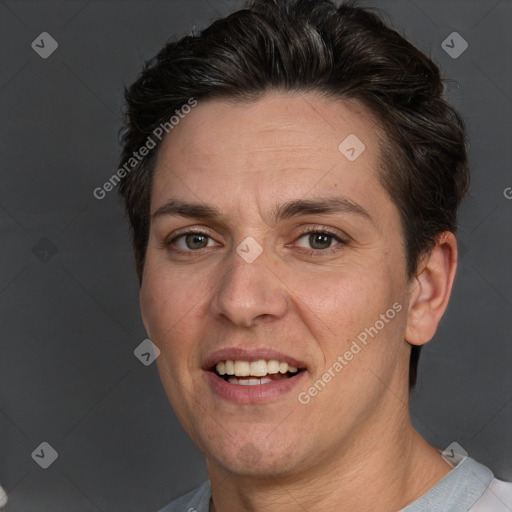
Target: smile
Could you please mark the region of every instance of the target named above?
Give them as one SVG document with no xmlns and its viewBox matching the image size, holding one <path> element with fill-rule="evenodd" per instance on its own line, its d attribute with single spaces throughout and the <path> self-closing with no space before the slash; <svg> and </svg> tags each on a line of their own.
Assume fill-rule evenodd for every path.
<svg viewBox="0 0 512 512">
<path fill-rule="evenodd" d="M 231 384 L 238 385 L 253 386 L 267 384 L 276 381 L 289 378 L 298 373 L 299 369 L 290 365 L 286 362 L 275 360 L 265 360 L 261 359 L 256 361 L 232 360 L 219 361 L 215 367 L 215 373 L 220 376 L 227 382 Z"/>
<path fill-rule="evenodd" d="M 207 356 L 201 365 L 206 382 L 213 394 L 227 401 L 242 404 L 250 404 L 274 402 L 286 398 L 292 390 L 300 387 L 300 383 L 306 379 L 309 372 L 305 362 L 282 352 L 268 348 L 227 347 L 218 350 Z"/>
</svg>

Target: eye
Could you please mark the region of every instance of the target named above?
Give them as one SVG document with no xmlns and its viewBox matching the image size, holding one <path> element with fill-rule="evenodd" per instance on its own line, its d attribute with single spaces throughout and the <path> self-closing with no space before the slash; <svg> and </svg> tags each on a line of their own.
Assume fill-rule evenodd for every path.
<svg viewBox="0 0 512 512">
<path fill-rule="evenodd" d="M 299 244 L 299 246 L 303 247 L 316 249 L 320 250 L 330 248 L 332 243 L 334 240 L 334 236 L 328 233 L 320 232 L 312 232 L 308 234 L 303 235 L 298 239 L 306 239 L 306 244 L 309 244 L 309 247 Z"/>
<path fill-rule="evenodd" d="M 173 245 L 177 247 L 180 251 L 194 251 L 210 247 L 215 245 L 215 243 L 207 234 L 198 232 L 189 232 L 180 235 L 169 241 L 169 245 Z"/>
<path fill-rule="evenodd" d="M 336 247 L 346 243 L 347 242 L 338 236 L 323 229 L 321 230 L 312 230 L 310 229 L 302 234 L 296 241 L 296 245 L 306 250 L 307 254 L 326 254 L 337 250 L 341 247 Z"/>
</svg>

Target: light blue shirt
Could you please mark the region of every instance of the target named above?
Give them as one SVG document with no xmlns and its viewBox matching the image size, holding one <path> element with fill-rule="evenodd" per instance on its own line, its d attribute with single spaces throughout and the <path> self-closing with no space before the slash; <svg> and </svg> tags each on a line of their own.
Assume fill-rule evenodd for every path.
<svg viewBox="0 0 512 512">
<path fill-rule="evenodd" d="M 431 489 L 417 500 L 398 512 L 512 512 L 512 483 L 506 482 L 496 479 L 490 469 L 470 458 L 465 458 L 449 473 Z M 160 512 L 209 512 L 209 506 L 211 495 L 210 481 L 207 481 L 195 490 L 164 507 Z"/>
</svg>

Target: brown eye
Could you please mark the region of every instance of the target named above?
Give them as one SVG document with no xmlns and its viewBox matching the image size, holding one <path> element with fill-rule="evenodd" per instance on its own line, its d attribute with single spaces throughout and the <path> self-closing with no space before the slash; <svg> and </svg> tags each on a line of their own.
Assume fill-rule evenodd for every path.
<svg viewBox="0 0 512 512">
<path fill-rule="evenodd" d="M 192 250 L 196 249 L 200 249 L 206 247 L 208 243 L 208 237 L 205 235 L 196 233 L 192 233 L 185 236 L 185 241 L 187 248 Z"/>
<path fill-rule="evenodd" d="M 330 247 L 333 240 L 333 237 L 330 235 L 322 233 L 313 233 L 309 235 L 309 243 L 312 249 L 325 249 Z"/>
</svg>

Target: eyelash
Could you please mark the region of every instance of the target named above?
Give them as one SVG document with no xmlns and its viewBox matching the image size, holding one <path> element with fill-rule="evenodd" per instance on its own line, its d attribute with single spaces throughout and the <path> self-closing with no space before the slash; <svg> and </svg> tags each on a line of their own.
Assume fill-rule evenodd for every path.
<svg viewBox="0 0 512 512">
<path fill-rule="evenodd" d="M 348 243 L 348 240 L 342 238 L 327 228 L 305 228 L 296 239 L 295 242 L 306 235 L 321 234 L 331 237 L 339 243 L 325 249 L 307 249 L 301 248 L 301 253 L 310 256 L 323 256 L 332 254 L 340 250 L 342 246 Z M 172 246 L 178 240 L 188 235 L 195 234 L 201 235 L 211 239 L 211 236 L 203 231 L 195 230 L 190 230 L 180 234 L 165 242 L 166 247 Z M 173 250 L 179 253 L 184 254 L 199 253 L 202 249 L 194 250 L 190 249 L 186 250 L 178 249 L 174 248 Z"/>
<path fill-rule="evenodd" d="M 308 256 L 323 256 L 332 254 L 340 250 L 343 245 L 347 244 L 348 240 L 342 238 L 327 228 L 305 228 L 301 233 L 297 239 L 297 240 L 301 238 L 306 235 L 319 234 L 327 235 L 339 243 L 325 249 L 312 249 L 300 251 Z"/>
</svg>

